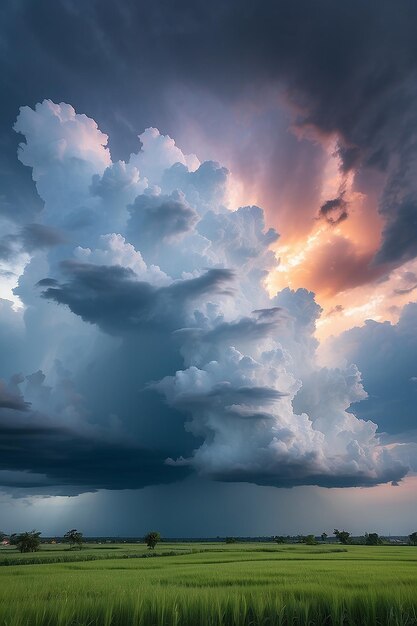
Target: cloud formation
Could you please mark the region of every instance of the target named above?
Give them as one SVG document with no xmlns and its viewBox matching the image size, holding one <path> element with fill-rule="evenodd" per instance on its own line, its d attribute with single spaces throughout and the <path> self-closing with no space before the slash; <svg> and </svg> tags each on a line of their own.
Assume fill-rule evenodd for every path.
<svg viewBox="0 0 417 626">
<path fill-rule="evenodd" d="M 0 421 L 2 434 L 1 475 L 7 487 L 74 492 L 103 488 L 122 489 L 178 480 L 192 472 L 211 479 L 290 487 L 295 485 L 366 486 L 401 480 L 409 468 L 395 445 L 385 446 L 379 439 L 376 423 L 357 418 L 350 406 L 367 398 L 356 366 L 328 369 L 317 365 L 315 324 L 322 311 L 311 291 L 285 289 L 271 298 L 264 283 L 276 260 L 269 247 L 279 238 L 275 230 L 266 228 L 262 208 L 246 205 L 233 211 L 226 208 L 228 171 L 215 162 L 202 163 L 183 154 L 171 139 L 152 129 L 141 136 L 142 149 L 127 161 L 112 162 L 105 138 L 93 120 L 77 113 L 71 106 L 44 101 L 33 109 L 22 108 L 15 126 L 24 136 L 18 157 L 32 169 L 37 189 L 45 205 L 42 226 L 23 226 L 21 232 L 28 259 L 16 290 L 25 308 L 24 325 L 16 334 L 17 371 L 26 372 L 0 385 Z M 10 310 L 5 307 L 5 322 L 10 325 Z M 29 362 L 39 364 L 27 372 Z"/>
<path fill-rule="evenodd" d="M 333 226 L 339 224 L 348 218 L 347 203 L 344 199 L 342 194 L 337 197 L 327 201 L 320 207 L 319 214 L 319 218 L 325 219 L 327 223 Z"/>
<path fill-rule="evenodd" d="M 129 441 L 119 428 L 117 422 L 101 427 L 87 423 L 83 400 L 74 387 L 66 372 L 58 366 L 59 374 L 57 386 L 53 388 L 45 385 L 45 376 L 40 370 L 27 377 L 14 377 L 9 385 L 0 384 L 0 476 L 2 487 L 34 490 L 46 494 L 52 489 L 52 493 L 71 494 L 83 491 L 94 491 L 100 488 L 109 489 L 120 489 L 137 488 L 152 483 L 165 483 L 183 478 L 187 473 L 186 469 L 169 468 L 164 463 L 165 453 L 157 450 L 145 449 L 137 442 Z M 19 387 L 25 383 L 25 396 L 30 397 L 31 401 L 25 401 Z"/>
<path fill-rule="evenodd" d="M 25 224 L 18 233 L 5 235 L 0 239 L 0 260 L 6 261 L 10 261 L 21 254 L 30 253 L 36 250 L 40 250 L 50 248 L 63 242 L 63 235 L 58 230 L 38 223 Z"/>
<path fill-rule="evenodd" d="M 366 380 L 368 397 L 359 404 L 353 406 L 352 410 L 364 419 L 368 419 L 372 415 L 377 415 L 380 429 L 391 434 L 408 432 L 407 438 L 414 438 L 413 432 L 417 428 L 415 411 L 417 392 L 414 380 L 417 370 L 417 303 L 410 303 L 403 308 L 398 324 L 368 320 L 362 328 L 355 327 L 345 332 L 332 343 L 332 350 L 342 358 L 357 364 Z"/>
<path fill-rule="evenodd" d="M 14 165 L 15 140 L 11 128 L 19 104 L 33 104 L 47 95 L 56 100 L 72 100 L 79 109 L 87 111 L 110 136 L 114 164 L 110 164 L 106 149 L 95 152 L 93 187 L 99 199 L 105 187 L 108 204 L 112 185 L 123 187 L 128 203 L 147 188 L 147 177 L 163 185 L 167 195 L 179 187 L 187 197 L 198 192 L 201 202 L 211 203 L 199 178 L 203 171 L 191 149 L 182 152 L 166 132 L 206 151 L 206 158 L 218 157 L 238 173 L 251 193 L 250 202 L 267 207 L 269 221 L 279 226 L 284 237 L 293 240 L 307 236 L 318 225 L 314 219 L 323 207 L 339 198 L 337 189 L 323 195 L 330 140 L 338 157 L 342 176 L 352 175 L 353 187 L 373 199 L 364 203 L 365 218 L 377 211 L 383 234 L 379 242 L 373 220 L 357 220 L 353 235 L 366 231 L 370 241 L 364 251 L 354 235 L 350 239 L 357 262 L 336 285 L 340 291 L 352 288 L 356 271 L 367 285 L 416 256 L 415 218 L 417 192 L 414 173 L 416 161 L 415 114 L 417 55 L 415 36 L 417 12 L 414 2 L 406 1 L 400 13 L 391 0 L 318 1 L 313 7 L 308 0 L 267 0 L 260 11 L 249 2 L 208 3 L 198 0 L 175 6 L 167 0 L 141 7 L 133 0 L 123 0 L 115 7 L 111 0 L 92 1 L 88 7 L 64 0 L 45 0 L 41 6 L 2 6 L 3 40 L 2 74 L 5 85 L 0 130 L 2 137 L 0 215 L 15 223 L 38 222 L 43 204 L 34 192 L 29 171 Z M 69 142 L 65 149 L 80 167 L 94 132 L 68 110 L 60 112 L 67 123 L 78 126 L 80 154 Z M 73 188 L 75 206 L 67 221 L 74 229 L 94 218 L 94 206 L 85 207 L 82 195 Z M 347 220 L 343 209 L 329 216 L 341 227 L 349 230 L 354 206 Z M 128 154 L 136 150 L 136 129 L 152 123 L 140 136 L 146 163 L 142 161 L 142 151 L 129 159 Z M 225 172 L 206 161 L 203 166 L 220 181 Z M 64 150 L 53 141 L 47 150 Z M 43 173 L 34 171 L 39 187 Z M 319 275 L 314 285 L 323 286 Z M 105 231 L 120 232 L 120 226 Z"/>
</svg>

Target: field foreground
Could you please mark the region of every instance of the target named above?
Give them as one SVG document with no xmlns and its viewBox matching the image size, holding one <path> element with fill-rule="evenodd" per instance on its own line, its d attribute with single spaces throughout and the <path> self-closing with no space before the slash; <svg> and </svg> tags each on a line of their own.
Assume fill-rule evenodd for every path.
<svg viewBox="0 0 417 626">
<path fill-rule="evenodd" d="M 149 553 L 140 543 L 87 547 L 79 552 L 72 552 L 60 546 L 49 546 L 34 555 L 20 555 L 10 549 L 0 551 L 0 626 L 127 626 L 131 625 L 180 626 L 336 625 L 417 625 L 417 548 L 405 546 L 392 547 L 340 546 L 326 545 L 314 546 L 263 544 L 163 544 L 155 550 L 156 558 L 141 558 Z"/>
</svg>

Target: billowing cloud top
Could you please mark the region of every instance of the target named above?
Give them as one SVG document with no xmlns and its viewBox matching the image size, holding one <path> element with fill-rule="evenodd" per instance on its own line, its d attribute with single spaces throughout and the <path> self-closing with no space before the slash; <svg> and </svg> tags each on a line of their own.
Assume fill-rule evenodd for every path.
<svg viewBox="0 0 417 626">
<path fill-rule="evenodd" d="M 151 127 L 140 136 L 142 148 L 127 161 L 112 162 L 106 138 L 94 122 L 68 105 L 45 101 L 34 108 L 22 107 L 14 128 L 25 137 L 19 148 L 19 159 L 32 169 L 33 180 L 44 205 L 41 224 L 27 225 L 8 244 L 8 258 L 26 264 L 16 291 L 25 309 L 14 313 L 5 302 L 0 311 L 5 331 L 0 337 L 0 354 L 5 346 L 14 353 L 1 364 L 6 379 L 0 385 L 0 428 L 2 433 L 0 475 L 3 485 L 60 493 L 80 492 L 87 489 L 135 487 L 180 479 L 191 472 L 216 480 L 253 482 L 261 485 L 288 486 L 311 484 L 327 486 L 364 486 L 401 479 L 409 470 L 394 447 L 381 444 L 375 423 L 357 418 L 348 408 L 366 397 L 358 369 L 353 365 L 337 369 L 320 368 L 316 356 L 315 323 L 321 311 L 310 291 L 285 289 L 271 298 L 264 282 L 276 259 L 270 248 L 279 235 L 265 226 L 263 211 L 258 206 L 244 206 L 232 211 L 227 208 L 229 172 L 218 163 L 183 154 L 174 141 Z"/>
</svg>

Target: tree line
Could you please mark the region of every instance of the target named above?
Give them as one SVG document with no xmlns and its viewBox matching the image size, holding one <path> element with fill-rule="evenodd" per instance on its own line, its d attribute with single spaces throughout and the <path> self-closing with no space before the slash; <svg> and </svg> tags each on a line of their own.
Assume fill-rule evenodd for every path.
<svg viewBox="0 0 417 626">
<path fill-rule="evenodd" d="M 15 546 L 22 553 L 36 552 L 40 549 L 41 541 L 41 532 L 39 531 L 33 530 L 20 533 L 13 533 L 9 535 L 0 531 L 0 543 L 7 539 L 9 545 Z M 68 530 L 63 537 L 63 542 L 69 544 L 70 549 L 82 549 L 83 545 L 83 533 L 76 529 Z M 144 541 L 147 545 L 149 549 L 154 549 L 161 538 L 160 533 L 156 531 L 151 531 L 144 537 Z"/>
<path fill-rule="evenodd" d="M 334 529 L 333 533 L 336 539 L 343 545 L 350 545 L 354 544 L 375 546 L 376 545 L 382 545 L 387 542 L 386 539 L 375 532 L 370 533 L 366 532 L 363 537 L 355 538 L 352 537 L 351 533 L 345 530 Z M 296 541 L 308 545 L 314 545 L 319 543 L 316 536 L 312 534 L 307 535 L 301 535 L 297 536 Z M 409 545 L 417 546 L 417 531 L 408 535 L 408 541 Z M 275 536 L 274 541 L 279 544 L 288 543 L 291 541 L 291 537 Z M 321 541 L 324 543 L 328 540 L 328 536 L 326 532 L 323 532 L 320 536 Z"/>
<path fill-rule="evenodd" d="M 35 552 L 39 550 L 41 543 L 41 532 L 34 530 L 21 533 L 13 533 L 9 535 L 0 531 L 0 543 L 7 539 L 9 544 L 15 546 L 20 552 L 24 553 Z M 336 539 L 343 545 L 350 545 L 354 544 L 374 546 L 383 545 L 387 541 L 376 532 L 366 532 L 363 537 L 353 538 L 350 532 L 344 530 L 334 529 L 333 533 Z M 320 541 L 324 543 L 328 540 L 328 536 L 326 532 L 322 532 L 319 539 L 314 534 L 304 535 L 299 535 L 296 537 L 275 536 L 271 539 L 279 544 L 292 543 L 296 542 L 308 545 L 317 545 Z M 63 542 L 69 544 L 70 549 L 82 549 L 84 540 L 83 533 L 74 528 L 64 533 Z M 161 536 L 159 532 L 155 531 L 149 531 L 142 540 L 152 551 L 161 540 Z M 417 530 L 408 535 L 408 541 L 409 545 L 417 546 Z M 236 543 L 237 539 L 234 537 L 227 536 L 224 541 L 228 544 Z"/>
<path fill-rule="evenodd" d="M 20 552 L 25 553 L 35 552 L 39 550 L 41 543 L 41 531 L 31 530 L 33 531 L 27 531 L 20 533 L 13 533 L 9 535 L 3 532 L 0 532 L 0 542 L 8 540 L 9 545 L 15 546 Z M 83 542 L 83 534 L 75 529 L 71 529 L 64 535 L 63 539 L 64 543 L 68 543 L 71 549 L 77 548 L 81 550 Z"/>
</svg>

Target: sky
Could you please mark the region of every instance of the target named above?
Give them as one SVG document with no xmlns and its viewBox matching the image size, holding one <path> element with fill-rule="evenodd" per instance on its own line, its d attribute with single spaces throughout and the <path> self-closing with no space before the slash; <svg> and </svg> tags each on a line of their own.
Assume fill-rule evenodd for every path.
<svg viewBox="0 0 417 626">
<path fill-rule="evenodd" d="M 411 534 L 417 517 L 417 50 L 417 6 L 410 0 L 314 0 L 236 2 L 100 0 L 7 0 L 0 5 L 0 72 L 3 98 L 0 107 L 0 526 L 7 533 L 37 527 L 45 534 L 62 534 L 73 526 L 90 535 L 138 536 L 155 527 L 166 537 L 319 533 L 343 526 L 354 533 Z"/>
</svg>

